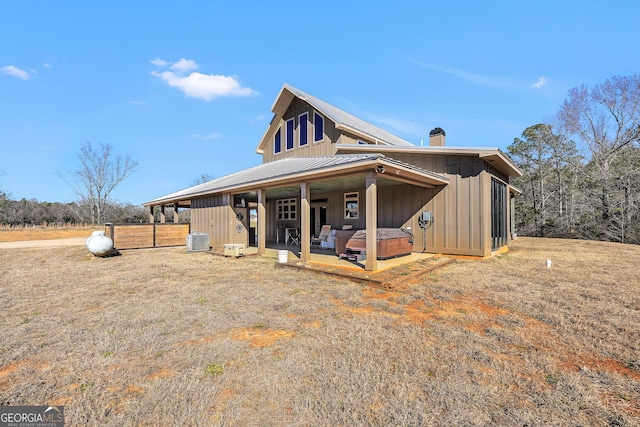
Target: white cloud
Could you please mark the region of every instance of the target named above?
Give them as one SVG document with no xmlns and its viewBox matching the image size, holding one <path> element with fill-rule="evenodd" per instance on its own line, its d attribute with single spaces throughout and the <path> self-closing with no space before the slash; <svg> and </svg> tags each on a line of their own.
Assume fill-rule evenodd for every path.
<svg viewBox="0 0 640 427">
<path fill-rule="evenodd" d="M 231 76 L 208 74 L 204 74 L 197 72 L 193 72 L 187 75 L 184 75 L 200 66 L 194 61 L 181 58 L 179 61 L 170 65 L 169 69 L 174 71 L 165 71 L 161 72 L 153 71 L 151 74 L 165 81 L 169 86 L 178 88 L 188 97 L 203 99 L 208 101 L 217 97 L 230 96 L 250 96 L 257 95 L 257 92 L 250 88 L 241 86 L 239 82 L 235 77 Z M 162 66 L 169 66 L 167 62 L 156 58 L 151 61 L 152 64 Z"/>
<path fill-rule="evenodd" d="M 192 60 L 188 60 L 182 57 L 179 61 L 171 65 L 170 68 L 180 74 L 183 74 L 196 69 L 200 66 L 196 62 Z"/>
<path fill-rule="evenodd" d="M 157 66 L 162 67 L 166 67 L 168 64 L 168 62 L 159 58 L 156 58 L 152 60 L 151 59 L 150 63 Z"/>
<path fill-rule="evenodd" d="M 532 88 L 539 89 L 546 85 L 548 81 L 546 77 L 542 76 L 544 77 L 540 77 L 537 82 L 531 85 Z"/>
<path fill-rule="evenodd" d="M 26 71 L 12 65 L 10 65 L 0 68 L 0 71 L 5 74 L 25 80 L 28 80 L 30 77 L 28 73 Z"/>
<path fill-rule="evenodd" d="M 45 68 L 50 69 L 52 68 L 51 64 L 47 62 L 48 63 L 44 63 L 43 66 Z"/>
</svg>

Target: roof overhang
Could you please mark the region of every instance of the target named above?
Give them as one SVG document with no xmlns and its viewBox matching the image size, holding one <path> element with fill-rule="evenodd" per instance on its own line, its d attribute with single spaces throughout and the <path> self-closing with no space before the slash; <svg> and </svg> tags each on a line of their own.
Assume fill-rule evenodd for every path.
<svg viewBox="0 0 640 427">
<path fill-rule="evenodd" d="M 289 106 L 296 96 L 290 88 L 285 83 L 280 90 L 271 108 L 271 110 L 274 114 L 256 149 L 256 154 L 264 154 L 264 148 L 268 141 L 269 136 L 273 134 L 278 126 L 281 119 Z"/>
<path fill-rule="evenodd" d="M 200 197 L 224 193 L 241 193 L 255 191 L 259 189 L 269 190 L 275 188 L 291 186 L 299 186 L 301 182 L 319 183 L 340 180 L 351 181 L 358 176 L 363 177 L 368 173 L 375 174 L 382 183 L 397 184 L 407 184 L 429 188 L 448 185 L 449 180 L 445 177 L 381 155 L 351 163 L 319 168 L 313 170 L 296 172 L 276 177 L 255 180 L 238 184 L 198 190 L 203 185 L 192 187 L 193 191 L 184 190 L 144 203 L 143 206 L 155 206 L 178 203 Z"/>
<path fill-rule="evenodd" d="M 455 155 L 476 156 L 484 160 L 505 174 L 510 177 L 518 177 L 522 176 L 522 172 L 507 155 L 497 148 L 478 148 L 464 147 L 442 146 L 401 147 L 395 146 L 379 146 L 346 144 L 336 144 L 337 153 L 363 153 L 378 152 L 387 155 L 394 153 L 408 154 Z"/>
<path fill-rule="evenodd" d="M 519 188 L 512 185 L 509 185 L 509 192 L 515 195 L 520 195 L 522 194 L 522 190 Z"/>
<path fill-rule="evenodd" d="M 374 142 L 378 144 L 396 146 L 414 146 L 410 143 L 393 134 L 354 116 L 347 112 L 285 83 L 282 87 L 270 110 L 275 114 L 256 148 L 256 154 L 264 154 L 265 147 L 269 144 L 271 136 L 275 133 L 283 118 L 292 102 L 297 98 L 307 103 L 315 110 L 323 115 L 329 120 L 334 123 L 337 130 L 347 132 L 365 140 Z"/>
</svg>

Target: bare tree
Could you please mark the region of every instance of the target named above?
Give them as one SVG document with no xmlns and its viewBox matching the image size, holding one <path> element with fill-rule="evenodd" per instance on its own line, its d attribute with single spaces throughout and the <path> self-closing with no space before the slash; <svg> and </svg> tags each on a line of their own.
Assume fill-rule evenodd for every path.
<svg viewBox="0 0 640 427">
<path fill-rule="evenodd" d="M 103 223 L 105 219 L 106 209 L 111 194 L 118 185 L 138 169 L 139 164 L 128 155 L 115 154 L 111 145 L 101 143 L 99 149 L 94 149 L 91 143 L 87 141 L 81 147 L 78 156 L 80 163 L 80 167 L 66 176 L 58 174 L 74 188 L 80 203 L 88 205 L 90 210 L 90 219 L 93 224 Z"/>
</svg>

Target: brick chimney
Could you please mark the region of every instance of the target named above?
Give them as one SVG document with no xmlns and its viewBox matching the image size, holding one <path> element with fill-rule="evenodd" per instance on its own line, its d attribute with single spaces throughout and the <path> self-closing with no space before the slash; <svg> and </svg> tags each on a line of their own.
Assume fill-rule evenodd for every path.
<svg viewBox="0 0 640 427">
<path fill-rule="evenodd" d="M 445 146 L 446 140 L 446 135 L 445 131 L 441 128 L 437 127 L 432 130 L 431 130 L 429 134 L 430 138 L 430 146 Z"/>
</svg>

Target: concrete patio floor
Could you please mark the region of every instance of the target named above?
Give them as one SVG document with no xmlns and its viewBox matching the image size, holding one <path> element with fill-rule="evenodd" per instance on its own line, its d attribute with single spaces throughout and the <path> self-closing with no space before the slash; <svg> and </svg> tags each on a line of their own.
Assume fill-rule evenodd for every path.
<svg viewBox="0 0 640 427">
<path fill-rule="evenodd" d="M 311 260 L 305 264 L 314 265 L 321 268 L 323 266 L 334 267 L 338 267 L 345 270 L 349 270 L 359 272 L 364 272 L 365 259 L 357 263 L 339 258 L 336 254 L 334 249 L 325 249 L 311 248 Z M 402 265 L 435 257 L 435 254 L 414 252 L 408 255 L 386 260 L 378 260 L 377 270 L 367 273 L 378 273 L 388 269 Z M 288 264 L 294 264 L 300 261 L 300 246 L 277 244 L 267 244 L 265 256 L 274 259 L 275 262 L 279 261 L 279 250 L 288 250 Z M 257 255 L 257 247 L 249 247 L 246 251 L 247 255 Z"/>
</svg>

